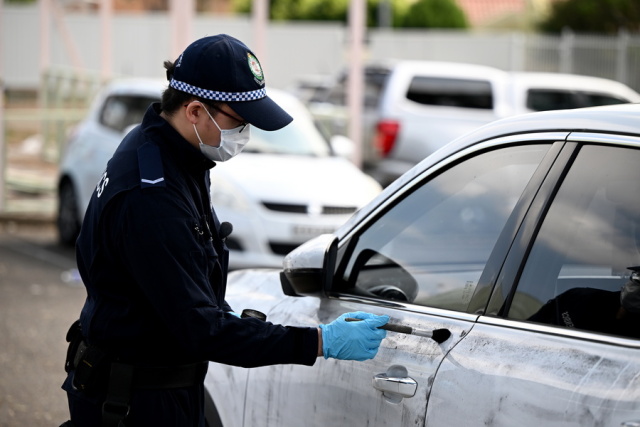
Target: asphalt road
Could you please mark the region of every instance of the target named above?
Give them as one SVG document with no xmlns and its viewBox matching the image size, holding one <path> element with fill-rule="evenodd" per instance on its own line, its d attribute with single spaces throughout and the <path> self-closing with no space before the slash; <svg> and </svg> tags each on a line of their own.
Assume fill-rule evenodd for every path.
<svg viewBox="0 0 640 427">
<path fill-rule="evenodd" d="M 0 427 L 27 426 L 58 426 L 68 419 L 66 396 L 60 387 L 65 377 L 64 362 L 66 351 L 65 335 L 69 326 L 78 316 L 85 297 L 85 290 L 80 282 L 72 280 L 75 267 L 74 250 L 57 246 L 54 228 L 47 225 L 22 225 L 0 223 Z"/>
</svg>

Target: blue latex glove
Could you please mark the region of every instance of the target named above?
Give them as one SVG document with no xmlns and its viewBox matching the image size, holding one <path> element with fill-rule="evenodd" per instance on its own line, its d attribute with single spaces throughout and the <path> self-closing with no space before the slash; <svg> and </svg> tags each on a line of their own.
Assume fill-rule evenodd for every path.
<svg viewBox="0 0 640 427">
<path fill-rule="evenodd" d="M 239 318 L 241 318 L 241 315 L 233 311 L 231 311 L 227 312 L 227 313 L 235 316 Z"/>
<path fill-rule="evenodd" d="M 378 351 L 381 340 L 385 338 L 387 331 L 377 328 L 386 324 L 389 320 L 389 316 L 385 315 L 379 316 L 363 312 L 353 312 L 351 313 L 346 313 L 327 325 L 318 325 L 322 329 L 323 351 L 325 359 L 330 358 L 345 360 L 353 360 L 362 361 L 374 358 Z M 348 322 L 343 319 L 348 318 L 364 319 L 360 322 Z"/>
</svg>

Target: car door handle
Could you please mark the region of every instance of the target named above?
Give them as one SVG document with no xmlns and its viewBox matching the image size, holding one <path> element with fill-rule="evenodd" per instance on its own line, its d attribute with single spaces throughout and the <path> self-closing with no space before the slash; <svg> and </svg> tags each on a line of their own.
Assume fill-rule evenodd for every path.
<svg viewBox="0 0 640 427">
<path fill-rule="evenodd" d="M 396 377 L 387 375 L 387 373 L 382 373 L 374 376 L 373 379 L 372 384 L 374 388 L 383 392 L 401 396 L 404 397 L 413 397 L 417 390 L 417 383 L 412 377 Z"/>
<path fill-rule="evenodd" d="M 640 420 L 635 420 L 633 421 L 629 421 L 623 422 L 621 423 L 621 427 L 640 427 Z"/>
</svg>

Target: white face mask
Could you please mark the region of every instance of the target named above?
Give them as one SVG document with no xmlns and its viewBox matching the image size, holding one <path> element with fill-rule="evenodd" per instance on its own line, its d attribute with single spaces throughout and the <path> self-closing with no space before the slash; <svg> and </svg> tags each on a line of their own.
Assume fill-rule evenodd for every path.
<svg viewBox="0 0 640 427">
<path fill-rule="evenodd" d="M 197 130 L 195 123 L 192 125 L 199 141 L 200 150 L 204 156 L 213 161 L 223 162 L 232 158 L 241 152 L 250 139 L 250 124 L 242 125 L 232 129 L 221 129 L 203 104 L 204 109 L 207 113 L 220 132 L 220 143 L 218 147 L 207 145 L 203 143 Z"/>
</svg>

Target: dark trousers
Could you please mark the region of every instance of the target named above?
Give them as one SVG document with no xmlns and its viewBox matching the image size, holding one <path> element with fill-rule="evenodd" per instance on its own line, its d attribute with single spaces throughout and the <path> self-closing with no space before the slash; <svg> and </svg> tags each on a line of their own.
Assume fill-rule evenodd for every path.
<svg viewBox="0 0 640 427">
<path fill-rule="evenodd" d="M 125 427 L 206 427 L 204 412 L 204 384 L 191 387 L 159 390 L 133 390 L 129 413 L 124 421 Z M 102 422 L 102 405 L 105 399 L 106 393 L 97 393 L 91 396 L 71 388 L 71 380 L 73 372 L 72 371 L 62 387 L 67 393 L 71 420 L 75 427 L 100 427 Z"/>
</svg>

